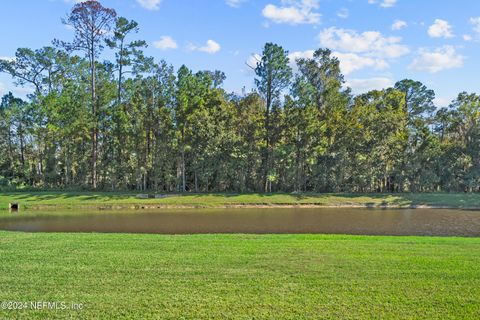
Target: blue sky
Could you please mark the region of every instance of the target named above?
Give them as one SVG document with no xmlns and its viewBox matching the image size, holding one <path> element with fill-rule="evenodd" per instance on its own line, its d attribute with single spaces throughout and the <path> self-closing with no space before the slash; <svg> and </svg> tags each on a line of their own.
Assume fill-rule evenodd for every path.
<svg viewBox="0 0 480 320">
<path fill-rule="evenodd" d="M 265 42 L 276 42 L 291 52 L 292 57 L 308 57 L 316 48 L 329 47 L 339 58 L 348 84 L 358 93 L 391 85 L 396 81 L 405 78 L 412 78 L 423 82 L 436 91 L 438 106 L 447 105 L 460 91 L 479 92 L 480 57 L 480 0 L 440 1 L 436 0 L 212 0 L 102 0 L 103 5 L 116 9 L 118 14 L 137 21 L 141 27 L 137 38 L 146 40 L 149 45 L 146 53 L 158 59 L 164 59 L 178 68 L 182 63 L 195 70 L 218 69 L 227 74 L 226 90 L 239 92 L 244 85 L 248 89 L 253 87 L 253 75 L 245 63 L 252 60 L 252 55 L 260 53 Z M 53 38 L 72 40 L 73 32 L 60 23 L 61 17 L 65 17 L 75 0 L 2 0 L 0 24 L 0 57 L 12 57 L 18 47 L 38 48 L 50 44 Z M 23 96 L 28 89 L 15 88 L 7 75 L 0 75 L 0 95 L 10 90 Z"/>
</svg>

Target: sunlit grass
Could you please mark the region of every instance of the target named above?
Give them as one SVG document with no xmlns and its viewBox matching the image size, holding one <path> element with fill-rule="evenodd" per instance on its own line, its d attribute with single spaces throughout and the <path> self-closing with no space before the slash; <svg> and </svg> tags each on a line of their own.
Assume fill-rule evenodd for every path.
<svg viewBox="0 0 480 320">
<path fill-rule="evenodd" d="M 305 318 L 346 319 L 445 319 L 449 318 L 466 319 L 479 318 L 480 307 L 480 238 L 376 237 L 306 235 L 206 235 L 182 236 L 103 234 L 36 234 L 0 232 L 0 301 L 63 301 L 69 303 L 83 303 L 83 311 L 0 311 L 0 318 L 56 318 L 203 319 L 268 319 L 301 319 Z"/>
<path fill-rule="evenodd" d="M 226 193 L 210 194 L 185 194 L 171 195 L 162 199 L 138 199 L 135 193 L 81 192 L 19 192 L 0 194 L 0 209 L 7 209 L 10 202 L 19 202 L 22 208 L 48 207 L 65 208 L 83 206 L 100 207 L 130 207 L 146 205 L 173 206 L 189 206 L 210 207 L 242 205 L 312 205 L 335 206 L 379 206 L 384 205 L 397 206 L 424 205 L 458 207 L 480 207 L 480 194 L 451 194 L 447 193 L 407 194 L 316 194 L 312 193 L 300 194 L 277 193 L 269 194 L 230 194 Z"/>
</svg>

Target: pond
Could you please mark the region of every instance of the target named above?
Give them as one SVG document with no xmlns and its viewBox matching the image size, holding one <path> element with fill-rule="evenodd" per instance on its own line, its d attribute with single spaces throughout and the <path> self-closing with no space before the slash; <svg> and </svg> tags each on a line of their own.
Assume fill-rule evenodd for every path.
<svg viewBox="0 0 480 320">
<path fill-rule="evenodd" d="M 283 208 L 249 209 L 161 209 L 141 211 L 98 211 L 87 211 L 63 215 L 57 212 L 52 216 L 41 214 L 31 217 L 18 215 L 16 218 L 0 219 L 0 230 L 35 232 L 80 232 L 125 233 L 185 234 L 230 233 L 275 234 L 295 233 L 368 235 L 409 235 L 432 236 L 463 236 L 476 237 L 480 236 L 480 211 L 436 209 L 357 209 L 335 208 Z"/>
</svg>

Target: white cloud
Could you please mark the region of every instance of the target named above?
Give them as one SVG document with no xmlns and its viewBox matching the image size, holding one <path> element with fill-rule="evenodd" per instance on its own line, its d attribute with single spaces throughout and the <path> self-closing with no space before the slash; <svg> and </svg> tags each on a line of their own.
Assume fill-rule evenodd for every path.
<svg viewBox="0 0 480 320">
<path fill-rule="evenodd" d="M 347 53 L 333 52 L 332 55 L 338 58 L 340 62 L 340 66 L 341 70 L 344 75 L 348 75 L 355 71 L 361 70 L 368 67 L 373 68 L 376 70 L 383 70 L 388 68 L 389 66 L 388 62 L 383 59 L 377 59 L 369 57 L 362 56 L 354 53 Z"/>
<path fill-rule="evenodd" d="M 436 73 L 444 70 L 462 67 L 464 62 L 465 57 L 457 53 L 453 46 L 444 46 L 431 51 L 424 49 L 420 49 L 418 56 L 412 62 L 408 68 L 415 71 L 422 71 L 432 73 Z"/>
<path fill-rule="evenodd" d="M 452 28 L 448 21 L 440 19 L 436 19 L 433 25 L 430 26 L 428 30 L 428 35 L 433 38 L 450 38 L 454 36 L 452 30 Z"/>
<path fill-rule="evenodd" d="M 261 55 L 256 53 L 255 54 L 251 54 L 248 58 L 245 63 L 249 68 L 250 69 L 255 69 L 257 65 L 257 63 L 261 61 Z"/>
<path fill-rule="evenodd" d="M 226 4 L 232 7 L 238 8 L 236 7 L 238 7 L 243 3 L 247 1 L 248 0 L 225 0 Z"/>
<path fill-rule="evenodd" d="M 338 28 L 332 27 L 322 31 L 319 36 L 320 44 L 331 49 L 340 51 L 356 53 L 365 53 L 377 57 L 398 58 L 410 52 L 407 46 L 401 44 L 401 38 L 397 37 L 384 37 L 380 32 L 374 31 L 368 31 L 360 34 L 353 30 L 340 29 Z"/>
<path fill-rule="evenodd" d="M 199 48 L 199 51 L 201 51 L 212 54 L 217 52 L 221 50 L 221 46 L 216 42 L 212 40 L 208 40 L 206 46 Z"/>
<path fill-rule="evenodd" d="M 368 3 L 371 4 L 375 4 L 379 3 L 381 7 L 386 8 L 394 7 L 397 2 L 397 0 L 384 0 L 381 2 L 376 1 L 378 0 L 368 0 Z"/>
<path fill-rule="evenodd" d="M 343 19 L 344 19 L 348 18 L 350 14 L 348 9 L 344 8 L 340 9 L 337 13 L 337 16 Z"/>
<path fill-rule="evenodd" d="M 153 45 L 156 48 L 164 51 L 166 50 L 177 49 L 178 47 L 177 43 L 176 42 L 172 37 L 168 36 L 162 36 L 160 39 L 160 40 L 154 42 Z"/>
<path fill-rule="evenodd" d="M 448 107 L 450 103 L 453 99 L 443 98 L 439 97 L 436 97 L 434 100 L 434 104 L 438 107 Z"/>
<path fill-rule="evenodd" d="M 375 78 L 357 79 L 346 80 L 345 86 L 350 87 L 355 94 L 359 94 L 367 92 L 373 90 L 380 90 L 394 86 L 394 82 L 391 78 L 381 77 L 373 77 Z"/>
<path fill-rule="evenodd" d="M 305 51 L 300 51 L 290 52 L 288 56 L 289 60 L 289 64 L 291 68 L 292 68 L 294 72 L 298 72 L 298 67 L 296 61 L 296 60 L 301 59 L 312 59 L 314 54 L 314 50 L 307 50 Z M 250 58 L 250 62 L 254 62 L 256 58 L 260 57 L 258 56 L 251 56 Z"/>
<path fill-rule="evenodd" d="M 266 5 L 263 10 L 262 13 L 264 17 L 278 24 L 285 23 L 293 25 L 304 24 L 319 24 L 320 20 L 321 14 L 314 11 L 319 8 L 319 0 L 281 0 L 281 6 L 278 6 L 271 4 Z"/>
<path fill-rule="evenodd" d="M 255 69 L 257 65 L 258 62 L 261 61 L 261 55 L 257 53 L 253 53 L 245 60 L 245 64 L 244 66 L 240 71 L 245 75 L 249 77 L 255 76 Z"/>
<path fill-rule="evenodd" d="M 290 52 L 288 56 L 291 63 L 296 61 L 298 59 L 309 59 L 313 58 L 314 52 L 314 50 L 307 50 L 305 51 L 300 51 Z"/>
<path fill-rule="evenodd" d="M 470 18 L 469 22 L 474 26 L 473 28 L 474 32 L 479 33 L 480 35 L 480 17 L 475 17 L 477 18 Z"/>
<path fill-rule="evenodd" d="M 469 19 L 469 24 L 473 25 L 472 26 L 473 35 L 468 34 L 464 34 L 462 37 L 464 41 L 471 41 L 480 42 L 480 17 L 473 17 Z"/>
<path fill-rule="evenodd" d="M 382 59 L 376 59 L 369 57 L 362 56 L 354 53 L 347 53 L 333 52 L 331 55 L 338 58 L 340 62 L 340 66 L 341 70 L 344 75 L 348 75 L 355 71 L 361 70 L 368 67 L 374 68 L 376 70 L 383 70 L 389 67 L 388 63 Z M 306 51 L 298 51 L 289 53 L 290 64 L 294 69 L 296 66 L 296 60 L 302 58 L 309 59 L 313 58 L 314 50 L 308 50 Z"/>
<path fill-rule="evenodd" d="M 381 4 L 380 3 L 381 7 L 387 8 L 395 6 L 395 5 L 397 1 L 398 0 L 384 0 Z"/>
<path fill-rule="evenodd" d="M 406 22 L 402 20 L 394 20 L 396 21 L 392 24 L 391 29 L 395 31 L 398 30 L 400 30 L 407 27 L 408 26 L 407 22 Z"/>
<path fill-rule="evenodd" d="M 70 30 L 68 31 L 73 31 L 75 30 L 73 26 L 70 24 L 64 24 L 65 29 Z"/>
<path fill-rule="evenodd" d="M 144 8 L 148 10 L 158 10 L 161 0 L 137 0 L 138 3 Z"/>
<path fill-rule="evenodd" d="M 320 33 L 319 38 L 321 46 L 329 48 L 333 50 L 333 55 L 339 59 L 341 71 L 344 75 L 348 75 L 354 72 L 368 68 L 378 70 L 384 70 L 389 68 L 389 60 L 401 57 L 409 53 L 409 48 L 401 43 L 402 39 L 398 37 L 385 37 L 380 32 L 370 31 L 359 33 L 354 30 L 349 30 L 332 27 L 325 29 Z M 361 83 L 358 81 L 352 83 L 358 87 Z M 363 84 L 366 79 L 361 79 Z M 373 79 L 377 80 L 380 78 L 370 78 Z"/>
<path fill-rule="evenodd" d="M 216 41 L 212 40 L 208 40 L 205 46 L 199 47 L 198 47 L 193 44 L 189 44 L 187 47 L 188 50 L 193 51 L 198 51 L 205 52 L 211 54 L 213 54 L 218 52 L 221 50 L 221 46 Z"/>
<path fill-rule="evenodd" d="M 0 60 L 4 60 L 10 62 L 11 62 L 16 60 L 16 57 L 0 56 Z"/>
</svg>

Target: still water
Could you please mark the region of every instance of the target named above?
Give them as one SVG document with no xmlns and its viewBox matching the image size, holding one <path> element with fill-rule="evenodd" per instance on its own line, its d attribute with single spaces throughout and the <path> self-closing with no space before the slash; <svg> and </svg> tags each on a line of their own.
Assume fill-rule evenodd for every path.
<svg viewBox="0 0 480 320">
<path fill-rule="evenodd" d="M 115 212 L 111 211 L 93 212 L 89 211 L 87 215 L 60 215 L 28 218 L 19 216 L 13 219 L 0 219 L 0 230 L 36 232 L 82 232 L 127 233 L 187 234 L 232 233 L 274 234 L 295 233 L 373 235 L 413 235 L 436 236 L 459 236 L 480 237 L 480 211 L 436 209 L 383 209 L 305 208 L 295 209 L 291 208 L 247 209 L 159 209 L 152 211 Z"/>
</svg>

